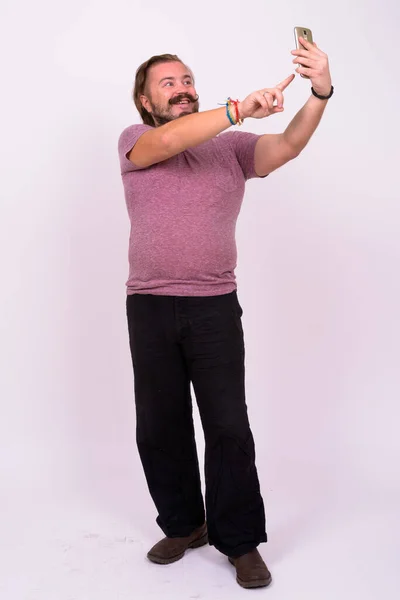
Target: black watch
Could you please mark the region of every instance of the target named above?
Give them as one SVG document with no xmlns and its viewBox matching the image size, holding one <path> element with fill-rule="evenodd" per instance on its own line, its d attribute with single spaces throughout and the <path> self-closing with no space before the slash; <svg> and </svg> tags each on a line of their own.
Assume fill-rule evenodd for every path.
<svg viewBox="0 0 400 600">
<path fill-rule="evenodd" d="M 331 90 L 329 94 L 330 95 L 324 96 L 317 94 L 313 88 L 313 86 L 311 89 L 314 96 L 322 100 L 326 100 L 331 98 L 334 92 L 334 88 L 332 84 L 331 89 Z"/>
</svg>

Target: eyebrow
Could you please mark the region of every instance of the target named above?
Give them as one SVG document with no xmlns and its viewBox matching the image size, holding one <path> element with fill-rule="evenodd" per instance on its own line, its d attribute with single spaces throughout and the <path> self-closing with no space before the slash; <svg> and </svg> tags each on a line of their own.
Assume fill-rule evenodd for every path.
<svg viewBox="0 0 400 600">
<path fill-rule="evenodd" d="M 171 76 L 169 77 L 165 77 L 159 81 L 159 84 L 166 80 L 175 80 L 176 78 Z M 186 75 L 182 76 L 182 79 L 188 78 L 192 79 L 192 76 L 189 74 L 184 74 Z"/>
</svg>

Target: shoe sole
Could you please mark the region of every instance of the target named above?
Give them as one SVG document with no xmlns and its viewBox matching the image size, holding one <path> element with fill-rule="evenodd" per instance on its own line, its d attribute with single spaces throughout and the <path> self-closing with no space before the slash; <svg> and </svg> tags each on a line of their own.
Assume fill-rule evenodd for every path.
<svg viewBox="0 0 400 600">
<path fill-rule="evenodd" d="M 262 587 L 266 587 L 271 584 L 272 580 L 271 574 L 268 578 L 264 579 L 257 580 L 251 581 L 247 581 L 241 580 L 239 576 L 236 577 L 236 580 L 239 585 L 244 588 L 247 589 Z M 234 566 L 235 566 L 234 561 L 230 558 L 229 557 L 229 562 Z"/>
<path fill-rule="evenodd" d="M 148 553 L 147 556 L 150 561 L 157 564 L 165 565 L 173 563 L 183 558 L 185 554 L 187 549 L 195 549 L 203 546 L 208 543 L 208 535 L 207 531 L 204 535 L 190 543 L 186 550 L 179 554 L 169 558 L 162 558 Z"/>
</svg>

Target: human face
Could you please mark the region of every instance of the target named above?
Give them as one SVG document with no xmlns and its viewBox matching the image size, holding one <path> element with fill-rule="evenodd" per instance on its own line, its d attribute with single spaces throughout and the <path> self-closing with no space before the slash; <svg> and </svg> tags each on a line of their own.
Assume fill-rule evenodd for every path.
<svg viewBox="0 0 400 600">
<path fill-rule="evenodd" d="M 169 62 L 154 65 L 148 73 L 147 96 L 142 95 L 141 100 L 143 105 L 149 113 L 151 113 L 155 121 L 156 127 L 186 115 L 199 111 L 199 103 L 194 85 L 193 76 L 188 68 L 180 62 Z"/>
</svg>

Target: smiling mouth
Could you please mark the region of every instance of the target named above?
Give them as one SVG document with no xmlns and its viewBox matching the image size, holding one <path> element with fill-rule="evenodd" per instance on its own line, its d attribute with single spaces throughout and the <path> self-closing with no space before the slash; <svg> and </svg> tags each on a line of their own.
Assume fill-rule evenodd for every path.
<svg viewBox="0 0 400 600">
<path fill-rule="evenodd" d="M 186 100 L 184 100 L 178 103 L 175 103 L 176 105 L 181 106 L 187 106 L 191 104 L 190 101 Z"/>
</svg>

